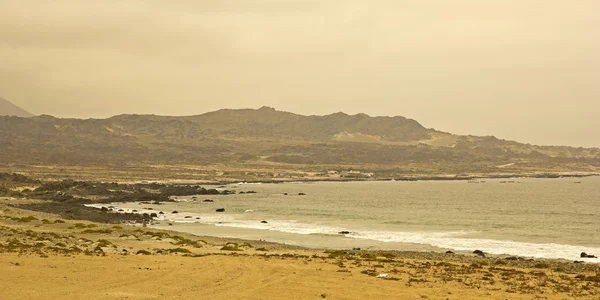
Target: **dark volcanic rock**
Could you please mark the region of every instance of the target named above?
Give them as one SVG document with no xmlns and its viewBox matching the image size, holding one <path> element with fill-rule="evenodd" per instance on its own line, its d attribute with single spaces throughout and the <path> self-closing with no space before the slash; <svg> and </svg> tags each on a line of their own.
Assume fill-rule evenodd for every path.
<svg viewBox="0 0 600 300">
<path fill-rule="evenodd" d="M 479 250 L 475 250 L 474 252 L 473 250 L 473 254 L 477 255 L 481 257 L 485 257 L 485 255 L 483 251 Z"/>
<path fill-rule="evenodd" d="M 598 258 L 594 255 L 588 254 L 584 252 L 582 252 L 580 256 L 582 258 Z"/>
</svg>

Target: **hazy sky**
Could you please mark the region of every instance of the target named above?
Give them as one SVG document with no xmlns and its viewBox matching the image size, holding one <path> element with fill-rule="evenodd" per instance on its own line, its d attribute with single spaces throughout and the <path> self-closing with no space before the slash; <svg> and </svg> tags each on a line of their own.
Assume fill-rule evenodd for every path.
<svg viewBox="0 0 600 300">
<path fill-rule="evenodd" d="M 377 115 L 401 115 L 416 119 L 425 126 L 455 133 L 489 135 L 531 143 L 600 146 L 600 1 L 596 0 L 346 0 L 187 0 L 175 1 L 153 0 L 138 1 L 116 0 L 0 0 L 0 96 L 36 114 L 48 114 L 64 117 L 104 117 L 124 113 L 151 113 L 169 115 L 191 115 L 224 108 L 257 108 L 263 105 L 303 114 L 327 114 L 339 111 Z"/>
</svg>

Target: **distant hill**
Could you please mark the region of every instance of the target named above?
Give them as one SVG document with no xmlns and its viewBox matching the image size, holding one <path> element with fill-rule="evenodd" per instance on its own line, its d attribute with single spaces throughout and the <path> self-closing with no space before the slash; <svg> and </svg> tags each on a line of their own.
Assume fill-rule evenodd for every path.
<svg viewBox="0 0 600 300">
<path fill-rule="evenodd" d="M 260 109 L 222 110 L 195 116 L 175 117 L 148 115 L 121 115 L 106 119 L 63 119 L 46 116 L 26 118 L 0 116 L 0 163 L 43 164 L 173 164 L 182 165 L 205 164 L 222 164 L 226 166 L 249 165 L 288 165 L 292 168 L 305 166 L 368 166 L 372 169 L 397 169 L 406 172 L 421 172 L 428 169 L 437 172 L 495 172 L 515 170 L 592 171 L 600 169 L 600 149 L 557 146 L 538 146 L 503 140 L 492 137 L 462 136 L 425 128 L 416 121 L 402 117 L 371 117 L 365 114 L 351 115 L 340 113 L 323 116 L 304 116 L 264 107 Z"/>
<path fill-rule="evenodd" d="M 0 116 L 10 116 L 25 117 L 25 118 L 29 117 L 33 117 L 34 115 L 17 106 L 10 102 L 2 98 L 0 98 Z"/>
</svg>

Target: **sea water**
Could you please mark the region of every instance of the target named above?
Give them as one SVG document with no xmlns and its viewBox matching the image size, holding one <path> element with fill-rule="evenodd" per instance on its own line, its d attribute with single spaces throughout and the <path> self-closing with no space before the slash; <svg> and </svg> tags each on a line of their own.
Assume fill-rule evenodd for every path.
<svg viewBox="0 0 600 300">
<path fill-rule="evenodd" d="M 238 194 L 213 196 L 177 197 L 180 202 L 151 205 L 131 203 L 113 204 L 127 211 L 136 210 L 140 213 L 164 212 L 153 227 L 204 235 L 263 240 L 309 247 L 330 248 L 347 248 L 443 251 L 447 250 L 471 252 L 476 249 L 491 254 L 578 260 L 581 252 L 600 255 L 600 177 L 582 178 L 534 179 L 489 179 L 479 183 L 460 181 L 329 182 L 266 184 L 230 184 L 224 189 L 235 190 Z M 217 213 L 216 208 L 224 208 L 225 212 Z M 204 202 L 207 198 L 215 202 Z M 343 230 L 351 233 L 340 234 Z"/>
</svg>

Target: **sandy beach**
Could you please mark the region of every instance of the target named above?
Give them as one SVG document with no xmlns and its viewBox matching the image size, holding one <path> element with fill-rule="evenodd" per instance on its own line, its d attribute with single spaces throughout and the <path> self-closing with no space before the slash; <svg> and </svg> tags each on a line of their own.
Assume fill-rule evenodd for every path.
<svg viewBox="0 0 600 300">
<path fill-rule="evenodd" d="M 512 261 L 491 257 L 483 258 L 475 256 L 436 253 L 306 249 L 257 241 L 249 241 L 204 237 L 137 227 L 91 223 L 84 221 L 59 220 L 54 215 L 35 213 L 2 205 L 0 209 L 0 265 L 5 270 L 0 285 L 0 293 L 3 299 L 270 299 L 376 299 L 384 298 L 401 299 L 598 299 L 600 292 L 599 265 L 545 260 L 529 261 L 524 260 Z"/>
</svg>

